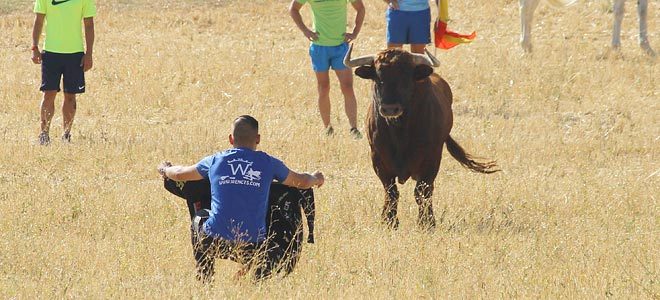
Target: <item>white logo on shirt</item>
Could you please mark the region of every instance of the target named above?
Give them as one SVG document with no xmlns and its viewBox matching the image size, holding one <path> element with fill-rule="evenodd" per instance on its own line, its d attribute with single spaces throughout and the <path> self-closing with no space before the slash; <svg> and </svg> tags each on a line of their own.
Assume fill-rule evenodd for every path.
<svg viewBox="0 0 660 300">
<path fill-rule="evenodd" d="M 234 176 L 221 176 L 219 183 L 220 185 L 227 184 L 249 185 L 250 186 L 260 187 L 261 183 L 259 181 L 261 178 L 261 171 L 256 171 L 252 169 L 253 162 L 239 158 L 238 159 L 234 159 L 227 162 L 229 165 Z M 238 177 L 243 179 L 236 178 Z"/>
<path fill-rule="evenodd" d="M 255 181 L 256 180 L 260 180 L 261 178 L 261 172 L 259 171 L 255 171 L 251 169 L 250 169 L 244 177 L 245 178 L 249 180 Z"/>
</svg>

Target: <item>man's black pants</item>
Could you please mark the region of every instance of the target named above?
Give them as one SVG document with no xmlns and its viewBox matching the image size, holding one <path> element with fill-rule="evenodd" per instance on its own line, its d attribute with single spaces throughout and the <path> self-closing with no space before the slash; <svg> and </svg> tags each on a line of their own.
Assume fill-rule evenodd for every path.
<svg viewBox="0 0 660 300">
<path fill-rule="evenodd" d="M 250 267 L 260 263 L 258 252 L 260 245 L 254 243 L 229 241 L 221 238 L 216 238 L 209 236 L 204 232 L 203 227 L 204 222 L 208 219 L 210 210 L 205 209 L 198 211 L 191 225 L 191 238 L 197 271 L 197 279 L 208 283 L 212 278 L 214 274 L 214 264 L 216 258 L 229 259 L 246 267 Z"/>
</svg>

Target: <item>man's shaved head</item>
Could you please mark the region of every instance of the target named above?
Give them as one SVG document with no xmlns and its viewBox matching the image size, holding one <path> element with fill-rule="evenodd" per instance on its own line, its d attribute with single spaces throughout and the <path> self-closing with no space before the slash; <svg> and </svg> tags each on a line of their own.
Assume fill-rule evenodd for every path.
<svg viewBox="0 0 660 300">
<path fill-rule="evenodd" d="M 247 115 L 242 115 L 235 119 L 233 123 L 233 127 L 232 134 L 234 141 L 235 146 L 245 146 L 254 144 L 258 143 L 259 132 L 258 131 L 258 121 L 251 116 Z"/>
</svg>

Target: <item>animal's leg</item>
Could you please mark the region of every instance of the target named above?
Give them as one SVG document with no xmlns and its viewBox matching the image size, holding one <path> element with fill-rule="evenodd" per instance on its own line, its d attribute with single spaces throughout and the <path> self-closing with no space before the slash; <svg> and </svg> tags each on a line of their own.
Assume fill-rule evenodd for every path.
<svg viewBox="0 0 660 300">
<path fill-rule="evenodd" d="M 532 52 L 531 32 L 533 17 L 534 12 L 538 6 L 540 0 L 520 0 L 520 4 L 521 32 L 520 43 L 524 51 L 528 53 Z"/>
<path fill-rule="evenodd" d="M 624 6 L 625 0 L 614 0 L 613 10 L 614 14 L 614 22 L 612 34 L 612 40 L 611 47 L 615 50 L 619 50 L 621 42 L 620 41 L 621 27 L 622 21 L 624 14 Z"/>
<path fill-rule="evenodd" d="M 382 215 L 383 222 L 389 227 L 394 229 L 398 228 L 399 221 L 397 217 L 397 209 L 399 196 L 399 192 L 397 187 L 395 183 L 394 177 L 390 178 L 392 179 L 382 180 L 383 185 L 385 189 L 385 201 L 381 217 Z"/>
<path fill-rule="evenodd" d="M 417 182 L 415 189 L 415 198 L 419 208 L 418 221 L 418 225 L 422 228 L 427 229 L 431 229 L 436 227 L 432 206 L 432 196 L 434 187 L 433 185 L 433 181 L 421 181 L 421 180 Z"/>
<path fill-rule="evenodd" d="M 648 4 L 648 0 L 638 0 L 638 4 L 637 9 L 638 7 L 639 25 L 639 42 L 642 49 L 650 56 L 654 57 L 657 55 L 651 47 L 648 39 L 647 30 L 647 24 Z"/>
</svg>

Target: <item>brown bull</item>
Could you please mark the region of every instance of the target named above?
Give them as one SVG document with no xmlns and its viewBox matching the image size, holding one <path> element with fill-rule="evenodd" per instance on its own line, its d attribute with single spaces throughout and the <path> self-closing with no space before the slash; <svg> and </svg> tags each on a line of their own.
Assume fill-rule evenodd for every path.
<svg viewBox="0 0 660 300">
<path fill-rule="evenodd" d="M 426 55 L 414 54 L 398 49 L 385 50 L 375 55 L 351 59 L 352 44 L 343 62 L 350 67 L 357 67 L 355 73 L 358 77 L 373 80 L 373 99 L 367 113 L 368 139 L 371 149 L 372 164 L 387 193 L 382 213 L 383 219 L 390 227 L 398 227 L 397 206 L 399 195 L 395 180 L 402 184 L 411 178 L 417 181 L 414 194 L 419 208 L 418 223 L 424 227 L 435 227 L 431 198 L 442 155 L 443 144 L 447 144 L 447 150 L 459 163 L 473 171 L 483 173 L 492 173 L 497 171 L 495 162 L 477 162 L 449 135 L 453 124 L 452 103 L 452 92 L 447 82 L 434 72 L 433 67 L 439 65 L 437 59 L 427 52 Z"/>
</svg>

